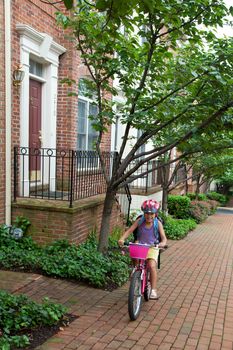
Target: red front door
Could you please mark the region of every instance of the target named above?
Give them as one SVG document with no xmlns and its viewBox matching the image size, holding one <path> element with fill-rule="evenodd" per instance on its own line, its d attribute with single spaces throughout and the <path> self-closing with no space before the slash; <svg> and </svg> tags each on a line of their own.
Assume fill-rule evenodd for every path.
<svg viewBox="0 0 233 350">
<path fill-rule="evenodd" d="M 41 139 L 41 98 L 42 84 L 35 80 L 30 79 L 29 90 L 29 136 L 30 158 L 30 180 L 35 181 L 40 180 L 41 159 L 40 155 Z"/>
</svg>

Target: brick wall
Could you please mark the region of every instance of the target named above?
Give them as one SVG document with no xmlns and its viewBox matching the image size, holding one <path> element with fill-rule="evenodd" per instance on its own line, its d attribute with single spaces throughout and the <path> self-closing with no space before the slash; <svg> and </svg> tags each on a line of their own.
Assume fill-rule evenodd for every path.
<svg viewBox="0 0 233 350">
<path fill-rule="evenodd" d="M 61 28 L 56 25 L 55 14 L 61 5 L 54 6 L 45 4 L 39 0 L 14 0 L 12 3 L 12 41 L 13 57 L 12 66 L 15 67 L 20 61 L 20 37 L 16 29 L 16 24 L 20 23 L 29 25 L 39 32 L 48 34 L 59 44 L 65 47 L 68 51 L 60 57 L 59 71 L 57 119 L 57 147 L 64 148 L 75 148 L 76 142 L 76 126 L 77 104 L 77 97 L 68 97 L 67 94 L 70 88 L 60 83 L 60 80 L 66 77 L 78 80 L 77 71 L 77 67 L 79 63 L 79 58 L 76 51 L 73 48 L 73 44 L 68 41 L 65 34 Z M 14 144 L 19 144 L 19 128 L 20 124 L 19 111 L 19 95 L 17 90 L 13 88 L 13 99 L 15 102 L 13 108 L 13 116 L 12 120 L 14 127 L 13 136 Z"/>
<path fill-rule="evenodd" d="M 13 33 L 12 37 L 13 59 L 12 64 L 14 68 L 20 61 L 19 51 L 20 53 L 19 35 L 15 29 L 17 23 L 27 24 L 40 32 L 49 34 L 59 44 L 65 47 L 68 50 L 60 57 L 58 82 L 57 129 L 57 148 L 76 149 L 77 117 L 77 109 L 78 105 L 76 96 L 67 96 L 67 92 L 78 92 L 78 78 L 84 75 L 89 75 L 87 69 L 81 62 L 80 57 L 75 47 L 75 43 L 70 42 L 67 38 L 68 32 L 63 30 L 56 25 L 55 12 L 60 9 L 65 9 L 60 3 L 54 6 L 45 4 L 39 0 L 14 0 L 12 3 L 12 29 Z M 17 90 L 13 89 L 13 99 L 15 101 L 13 108 L 14 138 L 14 142 L 16 145 L 19 141 L 19 98 Z M 111 129 L 109 128 L 108 133 L 104 133 L 103 140 L 102 149 L 106 151 L 110 151 L 110 133 Z M 77 82 L 71 87 L 60 83 L 60 80 L 67 77 L 75 80 Z"/>
<path fill-rule="evenodd" d="M 57 122 L 57 148 L 76 149 L 77 117 L 77 97 L 72 97 L 66 96 L 68 92 L 73 91 L 77 92 L 78 81 L 80 74 L 81 61 L 77 51 L 74 46 L 75 44 L 71 42 L 67 39 L 67 31 L 65 32 L 56 25 L 55 12 L 62 8 L 65 12 L 64 5 L 58 4 L 53 6 L 44 3 L 39 0 L 12 0 L 12 70 L 20 63 L 20 36 L 16 29 L 16 25 L 20 23 L 30 26 L 39 32 L 48 34 L 52 37 L 54 41 L 67 49 L 67 51 L 59 57 L 58 80 Z M 12 160 L 13 158 L 13 146 L 20 144 L 20 90 L 12 87 Z M 4 161 L 1 160 L 4 155 L 4 134 L 2 135 L 0 130 L 0 155 L 1 159 L 0 174 L 0 224 L 3 216 L 4 204 L 3 205 L 4 193 Z M 106 151 L 110 151 L 110 127 L 109 132 L 104 135 L 103 140 L 102 149 Z M 76 84 L 71 87 L 60 83 L 60 80 L 67 77 L 76 80 Z M 1 102 L 5 98 L 0 98 L 0 105 L 1 110 L 0 121 L 0 126 L 4 131 L 4 113 L 2 113 L 4 106 Z M 3 5 L 0 0 L 0 21 L 3 21 Z M 0 97 L 4 95 L 4 88 L 2 80 L 0 82 Z M 45 211 L 38 209 L 38 215 L 45 215 Z M 32 211 L 35 218 L 37 214 L 35 208 Z M 53 218 L 51 210 L 48 219 Z M 0 63 L 2 58 L 3 50 L 0 54 Z M 69 225 L 66 223 L 67 217 L 65 213 L 66 220 L 64 219 L 65 225 Z M 0 34 L 0 40 L 2 40 L 2 31 Z M 57 217 L 57 221 L 61 219 L 54 214 Z M 42 223 L 39 219 L 38 225 Z M 3 63 L 0 68 L 3 67 Z"/>
<path fill-rule="evenodd" d="M 29 234 L 40 244 L 45 244 L 58 239 L 66 239 L 74 243 L 79 243 L 84 242 L 90 232 L 94 229 L 99 233 L 101 222 L 103 208 L 104 196 L 98 196 L 82 200 L 75 203 L 73 208 L 68 208 L 68 204 L 59 202 L 28 199 L 29 200 L 20 200 L 13 204 L 12 211 L 12 217 L 13 221 L 18 215 L 23 216 L 29 219 L 31 223 Z M 120 213 L 119 207 L 115 202 L 113 209 L 111 218 L 110 233 L 114 227 L 120 227 L 124 231 L 124 223 L 122 215 Z"/>
<path fill-rule="evenodd" d="M 0 55 L 0 223 L 3 223 L 5 220 L 5 135 L 4 131 L 5 127 L 5 70 L 4 47 L 4 10 L 3 1 L 0 1 L 0 48 L 1 46 Z"/>
</svg>

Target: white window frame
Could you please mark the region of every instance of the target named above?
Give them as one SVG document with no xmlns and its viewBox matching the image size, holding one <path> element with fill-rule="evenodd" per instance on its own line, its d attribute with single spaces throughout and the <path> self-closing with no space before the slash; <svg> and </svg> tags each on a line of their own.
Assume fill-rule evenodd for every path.
<svg viewBox="0 0 233 350">
<path fill-rule="evenodd" d="M 94 100 L 83 96 L 82 95 L 78 97 L 78 102 L 84 103 L 86 104 L 85 113 L 85 133 L 80 133 L 79 130 L 79 109 L 78 107 L 77 125 L 77 150 L 86 151 L 93 151 L 93 149 L 91 149 L 87 146 L 89 146 L 89 136 L 91 135 L 95 135 L 95 134 L 91 134 L 89 133 L 90 123 L 89 117 L 90 113 L 90 105 L 93 104 L 94 104 Z M 79 135 L 85 135 L 85 148 L 83 149 L 82 150 L 79 146 L 78 148 L 78 143 Z M 98 136 L 98 133 L 96 132 L 96 136 Z M 97 109 L 98 111 L 98 106 Z"/>
</svg>

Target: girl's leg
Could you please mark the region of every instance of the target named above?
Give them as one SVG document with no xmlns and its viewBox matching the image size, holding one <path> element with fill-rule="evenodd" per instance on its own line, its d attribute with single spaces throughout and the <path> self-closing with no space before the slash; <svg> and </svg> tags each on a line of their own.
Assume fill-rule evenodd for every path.
<svg viewBox="0 0 233 350">
<path fill-rule="evenodd" d="M 151 279 L 151 286 L 152 290 L 156 290 L 157 286 L 157 276 L 156 261 L 152 259 L 148 259 L 148 265 L 150 269 Z"/>
</svg>

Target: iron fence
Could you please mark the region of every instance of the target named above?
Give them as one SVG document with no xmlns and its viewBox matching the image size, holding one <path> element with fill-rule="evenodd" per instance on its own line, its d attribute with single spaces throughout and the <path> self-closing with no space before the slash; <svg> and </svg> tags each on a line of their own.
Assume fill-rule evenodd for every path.
<svg viewBox="0 0 233 350">
<path fill-rule="evenodd" d="M 132 199 L 132 198 L 128 184 L 126 184 L 118 191 L 117 198 L 119 205 L 120 203 L 121 211 L 124 215 L 126 219 L 127 227 L 130 223 L 130 219 L 129 221 L 130 215 L 130 210 Z"/>
<path fill-rule="evenodd" d="M 149 161 L 138 168 L 136 172 L 134 172 L 132 176 L 139 176 L 136 180 L 134 180 L 130 183 L 129 184 L 129 188 L 132 189 L 137 189 L 143 192 L 147 193 L 148 189 L 153 187 L 161 183 L 160 178 L 160 170 L 151 170 L 154 168 L 158 165 L 158 161 Z M 131 162 L 127 170 L 129 170 L 136 165 L 136 162 Z M 140 174 L 145 174 L 143 175 L 140 176 Z"/>
<path fill-rule="evenodd" d="M 73 201 L 101 194 L 106 192 L 106 181 L 100 163 L 99 154 L 95 151 L 78 151 L 61 149 L 45 148 L 38 148 L 20 147 L 16 146 L 14 149 L 14 201 L 18 197 L 26 197 L 42 199 L 50 199 L 68 201 L 72 208 Z M 107 176 L 111 176 L 114 152 L 102 152 L 102 158 L 105 165 Z"/>
</svg>

